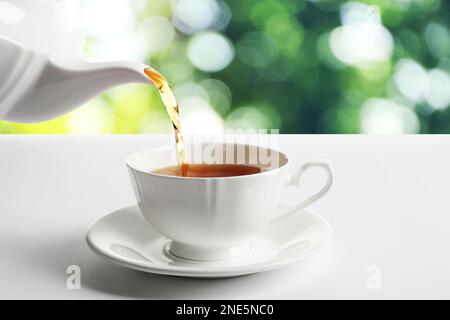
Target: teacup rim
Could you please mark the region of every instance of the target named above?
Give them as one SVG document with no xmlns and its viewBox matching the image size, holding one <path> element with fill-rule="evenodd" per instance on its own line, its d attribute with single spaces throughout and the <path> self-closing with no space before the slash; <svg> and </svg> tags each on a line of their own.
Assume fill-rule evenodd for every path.
<svg viewBox="0 0 450 320">
<path fill-rule="evenodd" d="M 291 158 L 285 153 L 276 149 L 252 144 L 216 142 L 222 144 L 232 144 L 238 146 L 247 146 L 251 147 L 264 148 L 272 150 L 280 154 L 286 159 L 285 163 L 276 168 L 265 171 L 259 173 L 243 175 L 236 176 L 216 177 L 193 177 L 175 176 L 160 174 L 150 171 L 146 171 L 135 168 L 130 163 L 131 158 L 136 155 L 143 152 L 148 151 L 157 151 L 172 150 L 175 146 L 167 145 L 161 146 L 153 148 L 146 149 L 142 149 L 134 152 L 125 158 L 125 162 L 127 167 L 131 170 L 139 172 L 147 175 L 156 177 L 160 178 L 173 179 L 177 179 L 185 181 L 196 181 L 194 180 L 203 181 L 224 180 L 237 179 L 241 179 L 253 177 L 258 177 L 275 174 L 279 171 L 283 169 L 291 163 Z"/>
</svg>

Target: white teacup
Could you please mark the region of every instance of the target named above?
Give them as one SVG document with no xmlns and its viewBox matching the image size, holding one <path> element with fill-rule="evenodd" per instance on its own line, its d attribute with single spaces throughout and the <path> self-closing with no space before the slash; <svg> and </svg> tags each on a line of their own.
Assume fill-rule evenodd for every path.
<svg viewBox="0 0 450 320">
<path fill-rule="evenodd" d="M 260 166 L 264 171 L 260 173 L 240 176 L 211 178 L 179 177 L 152 173 L 153 170 L 176 164 L 173 147 L 163 147 L 151 150 L 140 151 L 130 156 L 126 161 L 140 209 L 143 215 L 153 228 L 172 241 L 169 250 L 172 255 L 185 259 L 201 261 L 214 261 L 234 258 L 244 255 L 252 248 L 248 240 L 269 224 L 296 212 L 321 198 L 331 188 L 333 177 L 330 163 L 322 161 L 309 161 L 300 166 L 294 175 L 288 174 L 291 161 L 287 155 L 278 151 L 257 146 L 230 144 L 215 144 L 216 149 L 226 152 L 231 148 L 245 150 L 245 163 Z M 321 190 L 307 199 L 279 211 L 279 207 L 284 187 L 292 185 L 298 187 L 302 173 L 311 167 L 320 167 L 326 172 L 327 178 Z M 264 153 L 273 156 L 271 163 L 261 163 L 259 155 Z M 233 155 L 230 160 L 242 165 L 242 160 Z M 226 163 L 230 163 L 229 156 Z"/>
</svg>

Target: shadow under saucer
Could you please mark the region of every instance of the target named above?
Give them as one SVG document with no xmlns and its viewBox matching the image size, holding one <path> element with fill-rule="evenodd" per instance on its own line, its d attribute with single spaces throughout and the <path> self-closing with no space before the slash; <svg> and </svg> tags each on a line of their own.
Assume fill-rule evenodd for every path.
<svg viewBox="0 0 450 320">
<path fill-rule="evenodd" d="M 56 280 L 61 282 L 63 287 L 69 275 L 66 272 L 66 268 L 71 265 L 79 265 L 81 272 L 81 291 L 88 289 L 123 298 L 172 299 L 210 299 L 214 298 L 233 299 L 241 298 L 248 299 L 267 298 L 267 294 L 274 290 L 279 290 L 280 284 L 284 282 L 289 283 L 292 279 L 291 275 L 280 270 L 274 270 L 263 273 L 229 278 L 209 279 L 189 278 L 152 274 L 125 268 L 105 260 L 92 253 L 84 238 L 84 229 L 76 234 L 68 235 L 47 239 L 36 248 L 28 252 L 24 252 L 19 256 L 40 272 L 52 273 Z"/>
</svg>

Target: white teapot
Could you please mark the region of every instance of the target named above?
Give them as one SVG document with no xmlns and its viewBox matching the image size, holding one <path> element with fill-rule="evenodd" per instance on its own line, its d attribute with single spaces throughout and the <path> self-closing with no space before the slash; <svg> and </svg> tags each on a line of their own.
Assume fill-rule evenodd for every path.
<svg viewBox="0 0 450 320">
<path fill-rule="evenodd" d="M 127 83 L 152 83 L 143 70 L 149 67 L 139 62 L 126 61 L 110 62 L 89 62 L 82 52 L 83 38 L 77 28 L 78 24 L 73 20 L 72 0 L 8 0 L 0 2 L 0 119 L 17 122 L 31 123 L 49 120 L 68 112 L 111 87 Z"/>
</svg>

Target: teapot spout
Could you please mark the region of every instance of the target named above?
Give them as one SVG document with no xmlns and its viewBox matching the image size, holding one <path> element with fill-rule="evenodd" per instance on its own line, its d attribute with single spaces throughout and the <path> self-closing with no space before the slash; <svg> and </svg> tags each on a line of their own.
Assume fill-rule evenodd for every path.
<svg viewBox="0 0 450 320">
<path fill-rule="evenodd" d="M 87 62 L 79 63 L 63 63 L 50 60 L 43 64 L 39 77 L 30 82 L 26 92 L 22 92 L 22 96 L 9 110 L 3 118 L 11 121 L 29 123 L 40 122 L 52 119 L 69 112 L 106 90 L 127 83 L 141 83 L 154 84 L 143 71 L 149 67 L 141 63 L 128 61 L 91 63 Z M 34 75 L 38 66 L 34 66 Z"/>
<path fill-rule="evenodd" d="M 144 70 L 151 67 L 141 63 L 132 61 L 116 61 L 114 62 L 101 62 L 76 64 L 74 67 L 66 66 L 62 67 L 55 64 L 57 70 L 67 73 L 69 80 L 71 77 L 74 81 L 82 84 L 88 86 L 92 85 L 97 88 L 97 93 L 122 84 L 131 83 L 140 83 L 153 84 L 150 78 L 145 74 Z"/>
</svg>

